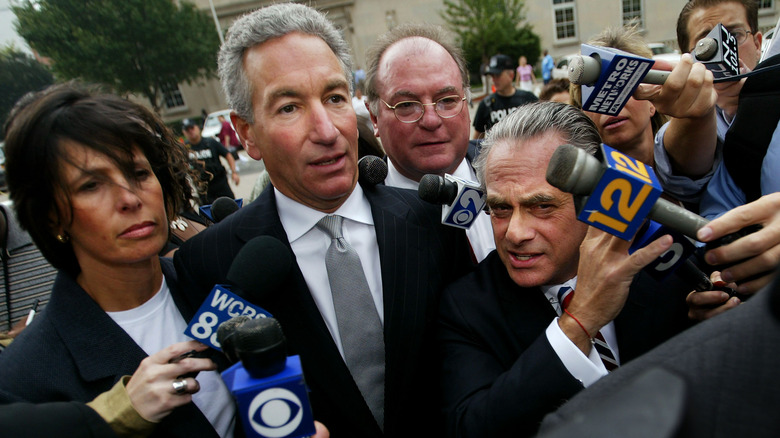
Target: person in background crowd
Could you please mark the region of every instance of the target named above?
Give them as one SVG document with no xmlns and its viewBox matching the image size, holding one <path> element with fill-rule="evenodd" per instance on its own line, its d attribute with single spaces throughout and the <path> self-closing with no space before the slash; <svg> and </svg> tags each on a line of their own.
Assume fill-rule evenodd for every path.
<svg viewBox="0 0 780 438">
<path fill-rule="evenodd" d="M 497 91 L 485 97 L 480 103 L 474 117 L 474 140 L 484 137 L 486 131 L 492 126 L 524 104 L 539 100 L 531 91 L 519 90 L 513 86 L 517 67 L 509 56 L 499 54 L 491 57 L 487 72 L 492 78 Z"/>
<path fill-rule="evenodd" d="M 544 85 L 539 95 L 539 100 L 544 101 L 548 101 L 564 103 L 571 103 L 570 84 L 568 79 L 554 79 Z"/>
<path fill-rule="evenodd" d="M 518 63 L 516 79 L 516 87 L 524 91 L 533 92 L 533 88 L 535 83 L 535 76 L 533 72 L 533 67 L 527 63 L 527 60 L 525 56 L 519 56 Z"/>
<path fill-rule="evenodd" d="M 235 160 L 239 160 L 237 151 L 243 148 L 231 124 L 223 115 L 219 115 L 218 119 L 221 125 L 220 131 L 218 137 L 220 141 L 231 154 Z"/>
<path fill-rule="evenodd" d="M 554 61 L 551 55 L 549 54 L 547 49 L 543 50 L 542 69 L 542 73 L 543 81 L 545 85 L 552 79 L 552 72 L 554 68 Z"/>
<path fill-rule="evenodd" d="M 199 193 L 201 206 L 210 204 L 216 199 L 223 196 L 234 198 L 235 196 L 227 180 L 227 174 L 219 158 L 224 157 L 229 165 L 233 182 L 238 185 L 241 180 L 233 157 L 223 145 L 212 138 L 205 138 L 201 136 L 201 128 L 193 119 L 185 119 L 182 123 L 182 130 L 189 143 L 189 157 L 191 165 L 199 175 L 199 181 L 207 183 L 206 193 Z"/>
<path fill-rule="evenodd" d="M 71 83 L 56 85 L 39 93 L 9 120 L 5 146 L 8 184 L 17 217 L 49 262 L 59 270 L 47 308 L 0 356 L 0 402 L 101 401 L 91 404 L 118 433 L 170 436 L 232 436 L 235 405 L 215 368 L 228 365 L 225 358 L 178 358 L 186 352 L 205 350 L 205 345 L 186 339 L 184 328 L 205 296 L 178 287 L 171 260 L 158 257 L 169 236 L 168 218 L 190 200 L 189 171 L 185 149 L 159 118 L 140 105 L 115 96 L 95 93 Z M 183 376 L 189 372 L 199 372 L 196 378 Z"/>
</svg>

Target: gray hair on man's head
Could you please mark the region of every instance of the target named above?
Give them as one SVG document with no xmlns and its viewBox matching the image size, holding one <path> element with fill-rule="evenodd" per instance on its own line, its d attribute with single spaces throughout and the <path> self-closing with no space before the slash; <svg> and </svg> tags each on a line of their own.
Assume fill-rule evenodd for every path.
<svg viewBox="0 0 780 438">
<path fill-rule="evenodd" d="M 295 3 L 282 3 L 262 8 L 241 17 L 232 24 L 218 55 L 218 71 L 228 104 L 242 119 L 251 124 L 254 120 L 252 101 L 252 85 L 244 67 L 244 56 L 247 50 L 264 42 L 296 32 L 321 38 L 331 49 L 340 62 L 351 91 L 352 83 L 351 77 L 352 65 L 349 47 L 339 30 L 320 12 L 310 7 Z"/>
<path fill-rule="evenodd" d="M 482 143 L 479 154 L 473 163 L 478 179 L 485 190 L 485 176 L 487 159 L 492 149 L 496 144 L 508 141 L 514 147 L 519 147 L 520 143 L 551 132 L 557 132 L 563 137 L 563 141 L 576 147 L 581 148 L 593 156 L 600 146 L 601 139 L 596 126 L 582 111 L 571 105 L 565 103 L 540 101 L 522 106 L 489 129 Z"/>
</svg>

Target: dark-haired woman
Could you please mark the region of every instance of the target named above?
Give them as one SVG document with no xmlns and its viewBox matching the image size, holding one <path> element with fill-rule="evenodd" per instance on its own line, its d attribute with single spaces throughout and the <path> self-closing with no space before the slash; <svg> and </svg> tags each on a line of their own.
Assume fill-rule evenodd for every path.
<svg viewBox="0 0 780 438">
<path fill-rule="evenodd" d="M 184 353 L 206 348 L 183 335 L 187 323 L 204 297 L 194 297 L 178 289 L 171 261 L 157 256 L 168 239 L 170 216 L 190 200 L 186 153 L 160 119 L 141 106 L 109 94 L 95 94 L 71 83 L 41 91 L 15 109 L 6 126 L 6 171 L 11 197 L 20 222 L 52 265 L 60 269 L 47 308 L 0 356 L 0 400 L 40 402 L 73 400 L 87 402 L 99 397 L 99 411 L 120 435 L 147 434 L 162 436 L 232 436 L 235 410 L 230 395 L 209 358 L 174 360 Z M 196 378 L 183 375 L 198 371 Z"/>
</svg>

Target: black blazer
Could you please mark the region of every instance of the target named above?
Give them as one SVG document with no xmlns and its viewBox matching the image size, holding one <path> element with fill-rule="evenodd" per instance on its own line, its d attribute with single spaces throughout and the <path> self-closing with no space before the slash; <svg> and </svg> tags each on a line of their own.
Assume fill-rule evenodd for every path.
<svg viewBox="0 0 780 438">
<path fill-rule="evenodd" d="M 437 417 L 436 382 L 432 338 L 432 330 L 441 289 L 449 282 L 472 268 L 466 236 L 461 230 L 440 225 L 441 208 L 420 200 L 416 192 L 379 185 L 372 187 L 362 187 L 371 205 L 380 257 L 384 298 L 384 325 L 386 357 L 385 406 L 385 435 L 404 437 L 438 435 L 441 425 Z M 266 309 L 279 320 L 287 338 L 291 354 L 300 354 L 315 418 L 329 428 L 332 437 L 377 437 L 382 435 L 335 345 L 305 282 L 300 266 L 296 262 L 289 279 L 275 290 L 263 291 L 256 304 Z M 182 287 L 206 291 L 216 283 L 223 283 L 232 260 L 244 243 L 257 236 L 266 235 L 275 237 L 291 248 L 279 218 L 273 188 L 269 186 L 255 201 L 185 243 L 174 257 Z"/>
<path fill-rule="evenodd" d="M 772 284 L 740 306 L 699 324 L 612 373 L 576 396 L 557 411 L 545 417 L 542 429 L 547 434 L 558 436 L 555 432 L 573 426 L 579 430 L 597 430 L 599 426 L 591 423 L 585 413 L 597 404 L 618 402 L 622 405 L 619 411 L 606 412 L 602 418 L 612 424 L 613 435 L 630 436 L 633 425 L 626 420 L 643 416 L 659 401 L 671 404 L 676 393 L 682 392 L 682 403 L 676 403 L 673 409 L 656 418 L 657 424 L 642 433 L 642 437 L 776 437 L 780 431 L 780 393 L 776 389 L 777 371 L 780 367 L 780 279 L 779 270 Z M 656 389 L 637 392 L 635 382 L 663 373 L 678 377 L 683 382 L 656 379 Z"/>
<path fill-rule="evenodd" d="M 521 288 L 512 281 L 495 250 L 478 267 L 476 271 L 447 288 L 442 298 L 438 335 L 444 413 L 447 418 L 447 435 L 457 437 L 510 436 L 528 436 L 534 434 L 544 416 L 583 388 L 582 384 L 569 373 L 554 351 L 543 332 L 557 315 L 540 288 Z M 625 363 L 688 326 L 686 296 L 687 288 L 673 278 L 663 285 L 640 273 L 632 284 L 628 300 L 615 324 L 621 362 Z"/>
<path fill-rule="evenodd" d="M 0 402 L 18 401 L 23 400 L 35 403 L 58 401 L 73 401 L 88 402 L 109 389 L 123 376 L 133 374 L 147 354 L 105 313 L 69 275 L 59 272 L 55 281 L 50 301 L 46 308 L 0 356 Z M 206 437 L 218 436 L 206 418 L 192 402 L 176 409 L 158 424 L 152 436 Z M 191 294 L 183 294 L 177 286 L 175 272 L 169 259 L 161 258 L 163 272 L 175 303 L 185 320 L 189 321 L 205 296 L 197 297 Z M 218 361 L 218 365 L 226 366 L 226 361 Z"/>
</svg>

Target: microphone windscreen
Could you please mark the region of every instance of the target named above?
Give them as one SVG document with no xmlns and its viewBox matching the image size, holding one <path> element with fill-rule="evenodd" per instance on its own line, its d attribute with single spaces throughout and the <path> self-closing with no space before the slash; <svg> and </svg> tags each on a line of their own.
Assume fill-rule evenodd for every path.
<svg viewBox="0 0 780 438">
<path fill-rule="evenodd" d="M 547 182 L 560 190 L 576 195 L 589 196 L 596 186 L 604 171 L 604 167 L 599 160 L 582 149 L 569 144 L 559 145 L 551 158 L 546 173 Z"/>
<path fill-rule="evenodd" d="M 263 378 L 280 372 L 284 369 L 286 362 L 286 341 L 279 322 L 274 318 L 259 318 L 250 320 L 236 327 L 233 342 L 236 354 L 249 374 L 256 378 Z"/>
<path fill-rule="evenodd" d="M 233 261 L 227 275 L 227 280 L 242 292 L 244 297 L 252 302 L 257 302 L 257 298 L 265 291 L 276 287 L 287 278 L 292 266 L 292 253 L 280 240 L 270 236 L 258 236 L 247 242 L 240 250 Z"/>
<path fill-rule="evenodd" d="M 232 363 L 236 363 L 239 359 L 235 350 L 235 346 L 233 341 L 236 330 L 237 327 L 252 319 L 248 316 L 244 315 L 240 315 L 220 324 L 217 330 L 217 340 L 221 346 L 223 352 Z"/>
<path fill-rule="evenodd" d="M 458 189 L 456 184 L 450 182 L 440 176 L 433 174 L 426 174 L 420 180 L 418 188 L 418 194 L 421 199 L 434 204 L 443 205 L 449 205 L 456 199 Z"/>
<path fill-rule="evenodd" d="M 718 50 L 718 42 L 713 38 L 705 37 L 698 41 L 693 49 L 692 54 L 697 61 L 709 61 L 717 54 Z"/>
<path fill-rule="evenodd" d="M 382 183 L 388 175 L 388 166 L 382 158 L 374 155 L 367 155 L 358 160 L 359 177 L 359 181 L 364 184 L 375 185 Z"/>
<path fill-rule="evenodd" d="M 216 224 L 226 217 L 238 210 L 239 208 L 238 204 L 232 199 L 228 197 L 223 196 L 216 199 L 211 205 L 211 214 L 213 219 Z"/>
</svg>

